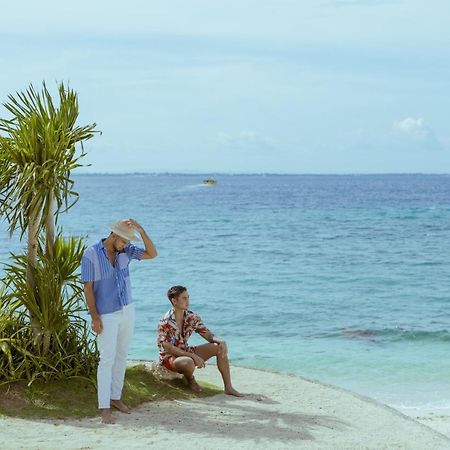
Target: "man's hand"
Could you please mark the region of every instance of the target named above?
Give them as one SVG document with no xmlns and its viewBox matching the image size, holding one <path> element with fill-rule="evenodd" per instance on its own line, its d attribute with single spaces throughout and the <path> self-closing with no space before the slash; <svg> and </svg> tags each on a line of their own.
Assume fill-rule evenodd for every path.
<svg viewBox="0 0 450 450">
<path fill-rule="evenodd" d="M 137 222 L 133 219 L 129 218 L 126 222 L 128 226 L 136 230 L 140 233 L 142 230 L 143 232 L 143 227 Z"/>
<path fill-rule="evenodd" d="M 196 367 L 200 368 L 204 368 L 205 366 L 205 362 L 201 357 L 194 353 L 193 353 L 190 355 L 194 362 Z"/>
<path fill-rule="evenodd" d="M 140 235 L 145 247 L 145 250 L 140 259 L 151 259 L 157 256 L 157 251 L 153 243 L 142 226 L 137 222 L 133 219 L 129 218 L 131 219 L 126 220 L 127 225 L 131 228 L 137 231 Z"/>
<path fill-rule="evenodd" d="M 103 325 L 101 320 L 100 317 L 95 317 L 97 318 L 93 318 L 92 321 L 91 327 L 93 331 L 97 334 L 101 334 L 101 333 L 103 330 Z"/>
</svg>

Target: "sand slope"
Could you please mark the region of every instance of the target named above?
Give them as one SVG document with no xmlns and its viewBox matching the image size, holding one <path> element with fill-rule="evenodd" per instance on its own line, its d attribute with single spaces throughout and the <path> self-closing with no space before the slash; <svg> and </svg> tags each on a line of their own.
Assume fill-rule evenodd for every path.
<svg viewBox="0 0 450 450">
<path fill-rule="evenodd" d="M 252 394 L 243 399 L 220 395 L 210 398 L 191 401 L 176 401 L 145 404 L 128 415 L 115 413 L 117 424 L 109 426 L 100 425 L 99 419 L 56 421 L 30 421 L 19 419 L 0 418 L 0 440 L 2 449 L 142 449 L 146 448 L 165 449 L 185 448 L 190 449 L 340 449 L 450 449 L 450 439 L 411 419 L 389 408 L 343 390 L 297 377 L 243 368 L 233 368 L 235 388 Z M 220 385 L 220 377 L 215 367 L 211 365 L 197 372 L 197 378 Z"/>
</svg>

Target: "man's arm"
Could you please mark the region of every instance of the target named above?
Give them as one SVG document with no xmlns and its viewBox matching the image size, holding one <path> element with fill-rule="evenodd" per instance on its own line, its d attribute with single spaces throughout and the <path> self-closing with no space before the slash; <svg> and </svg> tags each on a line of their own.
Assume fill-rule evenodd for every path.
<svg viewBox="0 0 450 450">
<path fill-rule="evenodd" d="M 227 346 L 225 341 L 215 336 L 210 330 L 205 327 L 204 326 L 204 330 L 200 329 L 198 330 L 198 334 L 201 336 L 210 343 L 213 343 L 218 345 L 219 349 L 219 355 L 224 356 L 228 355 L 227 354 Z"/>
<path fill-rule="evenodd" d="M 210 343 L 215 343 L 219 344 L 223 342 L 224 341 L 220 339 L 214 335 L 211 331 L 207 329 L 206 331 L 202 333 L 200 331 L 199 333 L 204 339 Z"/>
<path fill-rule="evenodd" d="M 95 333 L 100 334 L 103 329 L 103 325 L 100 317 L 96 308 L 95 301 L 93 282 L 84 282 L 84 294 L 88 308 L 92 321 L 92 329 Z"/>
<path fill-rule="evenodd" d="M 141 256 L 140 260 L 156 258 L 157 254 L 157 251 L 152 241 L 142 226 L 133 219 L 129 219 L 127 222 L 128 225 L 138 231 L 142 239 L 145 248 L 144 252 Z"/>
<path fill-rule="evenodd" d="M 194 319 L 195 323 L 194 328 L 196 333 L 197 333 L 207 341 L 210 343 L 214 343 L 219 344 L 223 343 L 224 341 L 216 337 L 204 324 L 201 318 L 198 314 L 194 313 L 195 314 L 195 318 Z"/>
</svg>

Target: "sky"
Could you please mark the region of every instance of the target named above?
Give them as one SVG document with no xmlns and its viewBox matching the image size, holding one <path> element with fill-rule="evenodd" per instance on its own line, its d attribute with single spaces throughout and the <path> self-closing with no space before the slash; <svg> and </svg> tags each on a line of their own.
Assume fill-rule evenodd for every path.
<svg viewBox="0 0 450 450">
<path fill-rule="evenodd" d="M 95 122 L 102 133 L 86 144 L 88 155 L 80 172 L 99 173 L 134 172 L 243 173 L 450 173 L 450 2 L 446 0 L 198 0 L 108 0 L 66 2 L 43 0 L 37 2 L 0 0 L 2 15 L 0 31 L 0 104 L 6 103 L 8 95 L 45 82 L 53 90 L 63 80 L 79 93 L 81 125 Z M 7 112 L 0 106 L 0 117 L 7 118 Z"/>
</svg>

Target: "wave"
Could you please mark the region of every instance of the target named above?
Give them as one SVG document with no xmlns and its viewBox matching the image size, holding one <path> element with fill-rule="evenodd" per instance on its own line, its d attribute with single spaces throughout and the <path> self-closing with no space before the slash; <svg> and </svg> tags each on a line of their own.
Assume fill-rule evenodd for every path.
<svg viewBox="0 0 450 450">
<path fill-rule="evenodd" d="M 436 341 L 446 342 L 450 341 L 450 331 L 446 329 L 436 330 L 434 331 L 428 330 L 408 329 L 399 327 L 393 328 L 367 329 L 359 328 L 343 328 L 337 331 L 330 333 L 322 334 L 321 338 L 339 338 L 365 340 L 365 341 L 382 343 L 389 342 L 402 342 L 406 341 L 410 342 L 429 341 L 437 342 Z"/>
</svg>

